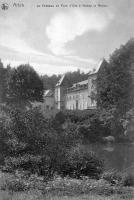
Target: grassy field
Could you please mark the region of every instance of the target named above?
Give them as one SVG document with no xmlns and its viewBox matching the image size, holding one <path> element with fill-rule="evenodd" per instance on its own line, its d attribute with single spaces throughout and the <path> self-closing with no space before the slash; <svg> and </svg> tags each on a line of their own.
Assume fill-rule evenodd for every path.
<svg viewBox="0 0 134 200">
<path fill-rule="evenodd" d="M 133 200 L 134 198 L 134 196 L 126 195 L 115 195 L 107 196 L 107 197 L 102 195 L 88 194 L 77 195 L 77 193 L 75 196 L 61 195 L 60 194 L 54 195 L 50 194 L 46 195 L 43 195 L 41 192 L 37 191 L 33 190 L 35 191 L 23 192 L 21 192 L 11 193 L 7 191 L 0 191 L 0 200 Z"/>
<path fill-rule="evenodd" d="M 18 176 L 15 180 L 14 175 L 1 173 L 0 176 L 0 200 L 134 200 L 134 187 L 112 186 L 103 180 L 92 180 L 88 179 L 82 180 L 67 178 L 62 178 L 58 177 L 51 181 L 46 184 L 43 184 L 41 177 L 36 179 L 35 178 L 31 181 L 29 189 L 25 189 L 24 185 L 26 184 L 27 186 L 28 180 L 26 183 L 23 181 L 18 180 Z"/>
</svg>

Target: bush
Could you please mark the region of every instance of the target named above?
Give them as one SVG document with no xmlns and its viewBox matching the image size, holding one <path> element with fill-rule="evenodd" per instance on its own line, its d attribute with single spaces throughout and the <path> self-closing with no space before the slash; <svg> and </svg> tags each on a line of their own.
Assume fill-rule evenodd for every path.
<svg viewBox="0 0 134 200">
<path fill-rule="evenodd" d="M 126 174 L 122 177 L 121 184 L 124 186 L 134 186 L 134 175 L 130 174 Z"/>
<path fill-rule="evenodd" d="M 50 176 L 51 171 L 50 170 L 50 159 L 48 157 L 44 156 L 35 156 L 27 154 L 23 155 L 25 156 L 13 157 L 7 157 L 5 160 L 5 166 L 3 168 L 4 171 L 10 172 L 14 172 L 14 171 L 19 169 L 23 170 L 28 171 L 31 173 L 35 174 L 36 173 L 40 175 L 41 174 L 45 176 L 46 177 Z"/>
<path fill-rule="evenodd" d="M 45 146 L 49 141 L 49 136 L 50 128 L 47 121 L 44 117 L 40 110 L 37 108 L 33 108 L 35 109 L 30 109 L 27 111 L 21 111 L 17 109 L 10 112 L 10 116 L 11 120 L 10 125 L 10 133 L 12 136 L 12 138 L 13 140 L 17 138 L 17 141 L 22 143 L 22 142 L 26 144 L 26 148 L 21 151 L 15 148 L 10 150 L 12 155 L 14 153 L 15 155 L 19 154 L 23 152 L 27 152 L 38 153 L 42 151 Z"/>
<path fill-rule="evenodd" d="M 70 123 L 64 128 L 59 128 L 55 130 L 51 125 L 48 120 L 46 120 L 39 109 L 35 108 L 34 109 L 24 110 L 24 111 L 16 109 L 9 111 L 8 115 L 10 119 L 6 129 L 7 135 L 6 143 L 8 147 L 7 154 L 5 160 L 5 165 L 4 170 L 12 172 L 17 169 L 27 170 L 33 173 L 37 173 L 37 174 L 51 177 L 55 173 L 66 176 L 67 175 L 74 177 L 88 176 L 98 178 L 101 173 L 103 169 L 103 162 L 98 159 L 95 154 L 86 150 L 80 146 L 71 148 L 76 144 L 81 142 L 81 137 L 78 130 L 79 125 L 75 123 Z M 56 114 L 56 120 L 60 124 L 65 122 L 63 118 L 63 113 Z M 97 133 L 95 129 L 95 137 Z"/>
<path fill-rule="evenodd" d="M 96 194 L 101 195 L 109 196 L 115 193 L 116 193 L 116 188 L 111 186 L 110 184 L 106 182 L 102 179 L 98 180 L 95 184 L 92 184 L 92 192 Z"/>
<path fill-rule="evenodd" d="M 25 181 L 24 183 L 24 180 L 18 179 L 12 178 L 14 179 L 6 180 L 5 179 L 5 183 L 1 186 L 1 190 L 7 190 L 16 192 L 21 191 L 25 191 L 27 189 L 27 185 Z"/>
<path fill-rule="evenodd" d="M 110 170 L 112 171 L 107 171 L 102 174 L 101 178 L 105 180 L 111 184 L 113 185 L 117 184 L 121 181 L 122 177 L 122 174 L 114 170 Z"/>
<path fill-rule="evenodd" d="M 60 112 L 57 113 L 52 121 L 52 124 L 51 124 L 53 128 L 57 130 L 57 129 L 61 128 L 61 126 L 65 121 L 65 117 L 64 113 L 60 111 Z"/>
<path fill-rule="evenodd" d="M 120 172 L 118 172 L 114 170 L 110 171 L 108 171 L 103 173 L 101 177 L 101 178 L 105 180 L 111 184 L 114 185 L 129 186 L 134 186 L 134 175 Z"/>
<path fill-rule="evenodd" d="M 71 148 L 67 153 L 65 162 L 64 162 L 61 170 L 63 175 L 69 175 L 70 177 L 79 178 L 83 176 L 87 176 L 93 178 L 99 178 L 99 177 L 103 170 L 103 161 L 97 158 L 95 154 L 92 152 L 90 152 L 82 146 L 78 146 Z"/>
<path fill-rule="evenodd" d="M 36 174 L 34 175 L 28 174 L 28 172 L 20 170 L 16 170 L 15 173 L 16 174 L 9 174 L 4 173 L 2 174 L 2 178 L 0 188 L 2 190 L 15 191 L 22 191 L 34 189 L 43 190 L 46 185 L 46 182 L 43 180 L 45 180 L 43 176 L 39 176 Z"/>
</svg>

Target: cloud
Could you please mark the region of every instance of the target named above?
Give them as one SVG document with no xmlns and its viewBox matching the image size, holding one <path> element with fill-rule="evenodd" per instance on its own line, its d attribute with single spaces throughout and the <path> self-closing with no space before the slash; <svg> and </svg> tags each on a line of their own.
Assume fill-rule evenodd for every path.
<svg viewBox="0 0 134 200">
<path fill-rule="evenodd" d="M 1 33 L 0 36 L 0 45 L 7 48 L 18 52 L 21 53 L 28 54 L 26 53 L 37 54 L 41 55 L 43 54 L 35 50 L 27 44 L 23 38 L 23 32 L 25 31 L 26 27 L 25 19 L 25 15 L 18 18 L 12 17 L 10 18 L 8 17 L 4 19 L 5 18 L 0 18 Z"/>
<path fill-rule="evenodd" d="M 29 44 L 23 36 L 23 34 L 27 28 L 26 21 L 26 16 L 24 15 L 19 18 L 13 17 L 13 16 L 9 18 L 10 17 L 4 18 L 0 17 L 0 24 L 1 28 L 0 33 L 0 52 L 3 46 L 6 49 L 5 51 L 7 56 L 7 49 L 8 51 L 8 59 L 6 58 L 7 60 L 11 60 L 13 56 L 15 59 L 16 57 L 16 63 L 18 62 L 17 60 L 20 59 L 21 61 L 24 60 L 24 62 L 32 62 L 39 63 L 39 65 L 42 65 L 43 63 L 47 64 L 51 64 L 52 66 L 56 64 L 64 66 L 63 65 L 67 66 L 71 65 L 77 65 L 78 61 L 80 62 L 81 61 L 75 58 L 77 57 L 62 57 L 49 54 L 39 51 L 35 49 L 31 46 Z M 15 61 L 11 62 L 14 66 Z M 5 60 L 5 56 L 3 56 L 4 61 Z M 82 61 L 85 62 L 85 60 Z M 2 54 L 1 57 L 2 59 Z"/>
<path fill-rule="evenodd" d="M 7 47 L 9 49 L 19 52 L 19 53 L 28 54 L 43 55 L 43 53 L 37 51 L 32 48 L 25 43 L 25 41 L 22 41 L 24 40 L 16 36 L 12 35 L 8 36 L 10 35 L 6 34 L 8 35 L 4 34 L 6 35 L 1 35 L 0 38 L 0 45 L 4 47 Z"/>
<path fill-rule="evenodd" d="M 72 59 L 71 56 L 67 59 L 59 60 L 51 60 L 51 62 L 47 61 L 45 57 L 41 56 L 40 59 L 36 57 L 32 57 L 28 60 L 24 58 L 20 59 L 14 59 L 14 56 L 11 57 L 13 58 L 5 59 L 7 58 L 2 59 L 2 63 L 3 61 L 5 68 L 9 63 L 11 66 L 12 67 L 16 67 L 20 65 L 21 64 L 28 64 L 28 63 L 32 66 L 33 66 L 36 71 L 40 74 L 46 74 L 50 75 L 55 74 L 62 74 L 67 72 L 68 71 L 75 71 L 78 69 L 87 73 L 90 70 L 92 70 L 97 62 L 96 61 L 88 62 L 87 63 L 88 59 L 84 59 L 77 57 L 79 58 L 74 59 L 72 55 Z"/>
<path fill-rule="evenodd" d="M 55 14 L 52 18 L 49 25 L 46 28 L 46 33 L 50 41 L 49 45 L 49 49 L 51 50 L 53 54 L 58 55 L 68 55 L 73 52 L 65 48 L 67 43 L 74 40 L 77 36 L 81 36 L 85 33 L 89 31 L 96 31 L 101 32 L 107 26 L 109 22 L 112 18 L 112 16 L 110 12 L 102 12 L 104 13 L 96 12 L 86 12 L 82 10 L 73 10 L 69 12 L 64 13 L 62 12 Z"/>
<path fill-rule="evenodd" d="M 65 58 L 67 58 L 71 60 L 80 62 L 87 63 L 92 65 L 96 64 L 96 61 L 94 59 L 88 58 L 90 59 L 84 58 L 82 58 L 78 56 L 65 56 Z"/>
<path fill-rule="evenodd" d="M 26 62 L 25 60 L 21 60 L 17 61 L 12 59 L 13 60 L 4 59 L 6 60 L 2 60 L 2 61 L 4 64 L 4 66 L 7 66 L 9 63 L 11 66 L 12 67 L 16 67 L 22 64 L 29 64 L 41 75 L 47 74 L 48 75 L 57 74 L 61 74 L 65 73 L 69 71 L 75 71 L 79 68 L 78 67 L 71 65 L 68 64 L 64 65 L 56 65 L 55 63 L 55 65 L 44 63 L 45 64 L 41 63 L 40 64 L 38 63 L 30 61 L 32 62 Z"/>
</svg>

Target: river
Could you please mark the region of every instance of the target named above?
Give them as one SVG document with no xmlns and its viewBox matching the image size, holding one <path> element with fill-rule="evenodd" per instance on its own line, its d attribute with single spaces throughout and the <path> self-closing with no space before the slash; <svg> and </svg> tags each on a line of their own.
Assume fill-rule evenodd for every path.
<svg viewBox="0 0 134 200">
<path fill-rule="evenodd" d="M 103 159 L 105 163 L 105 166 L 106 170 L 114 169 L 118 171 L 127 172 L 134 174 L 134 144 L 104 144 L 106 145 L 98 144 L 94 144 L 90 145 L 86 145 L 86 148 L 95 152 L 98 156 L 99 157 Z"/>
</svg>

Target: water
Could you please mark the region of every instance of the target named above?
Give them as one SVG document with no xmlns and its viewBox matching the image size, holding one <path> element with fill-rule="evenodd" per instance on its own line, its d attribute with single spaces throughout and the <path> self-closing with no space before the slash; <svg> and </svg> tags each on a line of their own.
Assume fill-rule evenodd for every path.
<svg viewBox="0 0 134 200">
<path fill-rule="evenodd" d="M 86 146 L 88 149 L 94 151 L 100 158 L 104 159 L 105 164 L 105 168 L 108 170 L 112 169 L 116 169 L 117 171 L 128 172 L 134 174 L 134 144 L 105 144 L 107 145 L 98 144 L 100 145 L 94 144 Z"/>
</svg>

